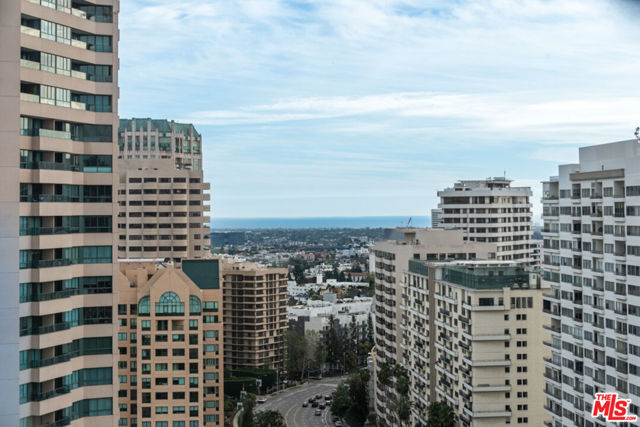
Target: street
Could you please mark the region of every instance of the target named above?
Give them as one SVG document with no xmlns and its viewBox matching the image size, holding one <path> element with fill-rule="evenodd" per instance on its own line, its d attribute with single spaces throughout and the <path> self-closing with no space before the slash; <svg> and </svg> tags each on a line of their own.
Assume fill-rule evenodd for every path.
<svg viewBox="0 0 640 427">
<path fill-rule="evenodd" d="M 312 408 L 310 403 L 305 409 L 301 405 L 310 398 L 318 394 L 324 395 L 329 394 L 336 390 L 338 384 L 347 377 L 333 377 L 311 382 L 282 392 L 275 396 L 268 396 L 265 404 L 257 404 L 256 408 L 256 412 L 263 410 L 277 410 L 282 414 L 288 427 L 305 427 L 309 426 L 326 427 L 333 426 L 329 405 L 322 412 L 322 416 L 318 416 L 314 415 L 316 408 Z M 320 402 L 324 402 L 323 398 Z"/>
</svg>

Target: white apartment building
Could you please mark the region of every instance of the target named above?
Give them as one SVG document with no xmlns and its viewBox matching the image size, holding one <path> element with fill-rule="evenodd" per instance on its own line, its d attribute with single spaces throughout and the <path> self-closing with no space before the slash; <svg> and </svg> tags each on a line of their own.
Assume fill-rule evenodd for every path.
<svg viewBox="0 0 640 427">
<path fill-rule="evenodd" d="M 640 144 L 635 140 L 624 141 L 580 148 L 579 163 L 559 166 L 559 175 L 543 183 L 543 278 L 551 287 L 551 294 L 544 297 L 544 311 L 550 319 L 551 340 L 545 344 L 552 352 L 551 358 L 545 359 L 545 377 L 546 411 L 553 419 L 549 426 L 557 427 L 571 425 L 584 427 L 605 426 L 605 421 L 591 418 L 594 393 L 606 391 L 619 393 L 619 398 L 632 399 L 631 412 L 637 414 L 640 400 L 640 260 Z"/>
<path fill-rule="evenodd" d="M 400 323 L 403 315 L 402 283 L 404 279 L 403 273 L 408 267 L 410 259 L 433 261 L 487 259 L 495 258 L 496 244 L 463 241 L 463 230 L 399 228 L 386 233 L 393 239 L 377 242 L 373 248 L 375 272 L 375 331 L 376 353 L 375 365 L 377 370 L 382 363 L 399 364 L 403 363 L 403 354 L 406 350 L 402 344 L 403 328 Z M 376 381 L 375 403 L 376 413 L 379 422 L 388 425 L 397 425 L 398 421 L 393 411 L 388 407 L 389 399 L 394 393 L 393 387 L 388 387 Z M 376 369 L 373 375 L 377 375 Z"/>
<path fill-rule="evenodd" d="M 531 262 L 531 250 L 530 246 L 532 221 L 531 202 L 532 190 L 528 187 L 511 187 L 511 180 L 500 177 L 483 180 L 465 180 L 456 182 L 454 186 L 438 192 L 440 199 L 439 206 L 442 210 L 441 226 L 461 228 L 465 233 L 465 240 L 480 242 L 491 242 L 497 245 L 497 260 L 515 260 L 521 262 Z"/>
<path fill-rule="evenodd" d="M 411 425 L 426 425 L 428 404 L 435 401 L 443 402 L 452 408 L 457 420 L 457 426 L 489 427 L 511 425 L 526 425 L 539 426 L 551 417 L 543 412 L 544 390 L 542 358 L 549 353 L 542 345 L 546 332 L 539 326 L 546 320 L 542 310 L 542 295 L 544 291 L 538 274 L 526 272 L 518 263 L 501 261 L 465 261 L 431 262 L 410 260 L 404 278 L 405 314 L 402 319 L 405 352 L 403 365 L 407 368 L 410 383 Z"/>
</svg>

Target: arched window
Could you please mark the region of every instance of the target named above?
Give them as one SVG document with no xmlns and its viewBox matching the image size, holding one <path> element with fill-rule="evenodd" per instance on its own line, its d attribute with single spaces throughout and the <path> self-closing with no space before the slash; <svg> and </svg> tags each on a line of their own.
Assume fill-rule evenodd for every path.
<svg viewBox="0 0 640 427">
<path fill-rule="evenodd" d="M 180 302 L 180 298 L 179 297 L 176 293 L 172 292 L 165 292 L 160 298 L 159 302 L 162 303 L 171 303 Z"/>
<path fill-rule="evenodd" d="M 155 311 L 156 315 L 179 315 L 184 314 L 184 303 L 180 301 L 179 297 L 176 293 L 169 291 L 162 294 L 159 300 L 155 305 Z"/>
<path fill-rule="evenodd" d="M 202 309 L 201 304 L 201 300 L 196 296 L 195 295 L 191 295 L 189 299 L 189 310 L 190 314 L 200 314 Z"/>
<path fill-rule="evenodd" d="M 150 300 L 149 296 L 145 296 L 139 300 L 138 309 L 138 314 L 141 315 L 149 315 L 150 313 Z"/>
</svg>

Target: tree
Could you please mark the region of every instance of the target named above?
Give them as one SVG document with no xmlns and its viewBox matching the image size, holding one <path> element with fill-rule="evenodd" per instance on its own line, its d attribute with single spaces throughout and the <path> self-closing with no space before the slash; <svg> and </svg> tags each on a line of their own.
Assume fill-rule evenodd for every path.
<svg viewBox="0 0 640 427">
<path fill-rule="evenodd" d="M 452 408 L 444 403 L 438 401 L 430 403 L 427 410 L 428 412 L 427 427 L 453 427 L 455 423 L 455 416 Z"/>
<path fill-rule="evenodd" d="M 327 342 L 327 360 L 330 365 L 330 370 L 333 370 L 336 364 L 340 359 L 340 355 L 339 342 L 337 333 L 335 325 L 335 319 L 333 315 L 330 315 L 328 320 L 329 322 L 329 326 Z"/>
<path fill-rule="evenodd" d="M 343 381 L 337 388 L 336 392 L 334 393 L 333 398 L 331 404 L 331 413 L 339 417 L 343 417 L 347 412 L 352 405 L 351 400 L 350 394 L 346 387 Z"/>
<path fill-rule="evenodd" d="M 349 392 L 352 404 L 352 408 L 356 411 L 362 420 L 366 419 L 368 412 L 368 396 L 367 383 L 369 378 L 369 374 L 367 370 L 360 371 L 362 372 L 352 374 L 349 378 Z"/>
<path fill-rule="evenodd" d="M 255 407 L 256 403 L 256 398 L 254 394 L 248 393 L 243 401 L 243 411 L 241 414 L 239 422 L 239 427 L 255 427 L 255 424 L 253 411 Z"/>
<path fill-rule="evenodd" d="M 300 335 L 291 329 L 286 335 L 286 339 L 287 345 L 286 349 L 287 353 L 287 370 L 291 379 L 297 374 L 303 375 L 306 349 L 306 342 L 305 337 Z"/>
<path fill-rule="evenodd" d="M 392 365 L 387 362 L 384 362 L 381 366 L 380 370 L 378 374 L 378 380 L 381 384 L 385 386 L 389 386 L 391 383 L 391 379 L 393 375 L 393 369 Z"/>
<path fill-rule="evenodd" d="M 410 403 L 407 398 L 403 396 L 398 396 L 392 404 L 392 408 L 395 412 L 399 420 L 405 423 L 410 420 Z"/>
<path fill-rule="evenodd" d="M 255 427 L 285 427 L 285 422 L 283 417 L 280 412 L 273 410 L 267 410 L 258 412 L 255 417 Z"/>
</svg>

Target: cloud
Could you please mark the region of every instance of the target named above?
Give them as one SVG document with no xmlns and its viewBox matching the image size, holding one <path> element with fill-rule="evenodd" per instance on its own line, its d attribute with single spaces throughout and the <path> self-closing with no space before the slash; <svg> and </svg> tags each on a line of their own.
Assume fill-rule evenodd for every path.
<svg viewBox="0 0 640 427">
<path fill-rule="evenodd" d="M 243 0 L 128 0 L 120 3 L 120 116 L 150 116 L 195 122 L 203 134 L 206 174 L 213 184 L 214 215 L 232 216 L 265 210 L 283 216 L 293 209 L 289 201 L 304 194 L 334 195 L 343 215 L 427 212 L 435 200 L 435 190 L 458 179 L 498 175 L 505 169 L 534 183 L 556 173 L 558 164 L 577 158 L 577 146 L 632 138 L 640 105 L 637 71 L 640 67 L 638 8 L 623 0 Z M 328 197 L 321 203 L 295 206 L 295 213 L 315 216 L 335 212 Z M 262 196 L 259 208 L 251 203 L 251 195 Z M 348 195 L 367 195 L 350 204 Z"/>
</svg>

